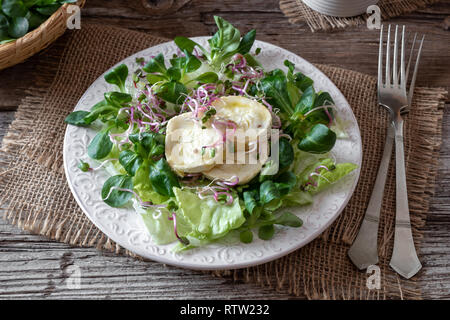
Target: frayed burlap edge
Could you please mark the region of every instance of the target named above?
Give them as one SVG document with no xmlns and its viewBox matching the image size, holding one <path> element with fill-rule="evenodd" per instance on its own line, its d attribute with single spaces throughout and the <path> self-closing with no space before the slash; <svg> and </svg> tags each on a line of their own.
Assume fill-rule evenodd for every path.
<svg viewBox="0 0 450 320">
<path fill-rule="evenodd" d="M 321 31 L 328 31 L 336 29 L 341 29 L 361 25 L 366 23 L 368 15 L 364 14 L 359 16 L 344 18 L 325 15 L 319 13 L 313 10 L 301 0 L 280 0 L 279 5 L 281 10 L 288 18 L 290 23 L 296 24 L 306 22 L 312 32 Z M 439 2 L 441 0 L 395 0 L 393 1 L 381 0 L 378 4 L 381 10 L 382 16 L 382 20 L 386 20 L 404 14 L 409 13 L 432 4 Z"/>
</svg>

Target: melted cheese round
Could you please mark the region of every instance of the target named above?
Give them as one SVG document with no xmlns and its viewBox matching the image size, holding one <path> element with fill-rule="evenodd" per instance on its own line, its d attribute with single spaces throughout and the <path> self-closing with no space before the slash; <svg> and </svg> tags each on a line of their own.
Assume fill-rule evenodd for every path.
<svg viewBox="0 0 450 320">
<path fill-rule="evenodd" d="M 240 96 L 226 96 L 214 101 L 212 105 L 216 108 L 216 113 L 215 118 L 223 119 L 232 121 L 236 124 L 238 129 L 248 130 L 249 129 L 256 129 L 260 132 L 271 128 L 272 120 L 271 114 L 265 106 L 254 100 Z"/>
<path fill-rule="evenodd" d="M 214 145 L 223 138 L 220 133 L 212 128 L 207 128 L 203 129 L 201 124 L 193 118 L 192 112 L 188 112 L 177 116 L 170 119 L 167 125 L 166 132 L 165 155 L 169 164 L 178 174 L 182 176 L 186 173 L 196 173 L 211 169 L 216 164 L 216 160 L 221 155 L 223 148 L 219 143 L 215 148 L 206 148 L 202 151 L 202 147 Z"/>
<path fill-rule="evenodd" d="M 257 175 L 268 158 L 268 153 L 258 153 L 261 139 L 266 137 L 272 125 L 272 116 L 268 109 L 259 102 L 240 96 L 227 96 L 214 101 L 212 105 L 216 109 L 216 113 L 210 120 L 203 124 L 193 118 L 192 112 L 182 114 L 171 119 L 168 123 L 166 133 L 166 142 L 165 151 L 167 160 L 172 169 L 182 176 L 186 173 L 195 173 L 200 172 L 211 179 L 229 180 L 236 176 L 239 178 L 239 184 L 245 184 Z M 227 140 L 224 144 L 220 143 L 225 135 L 225 129 L 230 130 L 230 127 L 225 128 L 223 122 L 230 121 L 236 125 L 236 131 L 234 136 L 228 136 L 227 130 Z M 222 123 L 219 130 L 217 125 L 213 129 L 213 124 Z M 202 152 L 204 146 L 215 146 L 207 148 Z M 207 127 L 202 129 L 202 125 Z"/>
</svg>

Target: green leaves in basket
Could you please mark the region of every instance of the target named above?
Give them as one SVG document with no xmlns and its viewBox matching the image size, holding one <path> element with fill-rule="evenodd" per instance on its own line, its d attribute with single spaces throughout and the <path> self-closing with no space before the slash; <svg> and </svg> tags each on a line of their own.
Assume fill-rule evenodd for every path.
<svg viewBox="0 0 450 320">
<path fill-rule="evenodd" d="M 21 17 L 25 17 L 25 16 L 28 12 L 28 10 L 23 1 L 13 0 L 3 0 L 2 3 L 2 10 L 7 16 L 12 18 Z"/>
<path fill-rule="evenodd" d="M 76 0 L 2 0 L 0 3 L 0 45 L 21 37 L 38 27 L 50 16 L 60 8 L 63 3 L 76 3 Z"/>
<path fill-rule="evenodd" d="M 23 17 L 14 17 L 16 18 L 12 18 L 12 20 L 9 26 L 8 31 L 9 35 L 14 38 L 19 38 L 25 35 L 28 31 L 29 27 L 29 23 L 27 19 Z"/>
</svg>

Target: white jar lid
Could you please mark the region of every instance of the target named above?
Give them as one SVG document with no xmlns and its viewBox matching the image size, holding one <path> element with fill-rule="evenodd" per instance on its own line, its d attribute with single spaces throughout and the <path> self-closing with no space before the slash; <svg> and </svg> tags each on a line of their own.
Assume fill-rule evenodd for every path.
<svg viewBox="0 0 450 320">
<path fill-rule="evenodd" d="M 368 6 L 378 3 L 378 0 L 301 0 L 312 9 L 321 13 L 327 15 L 338 17 L 350 17 L 366 13 Z"/>
</svg>

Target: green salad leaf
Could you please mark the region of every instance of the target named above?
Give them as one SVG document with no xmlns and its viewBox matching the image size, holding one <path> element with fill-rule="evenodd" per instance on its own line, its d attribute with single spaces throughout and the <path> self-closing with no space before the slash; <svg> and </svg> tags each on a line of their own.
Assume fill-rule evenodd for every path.
<svg viewBox="0 0 450 320">
<path fill-rule="evenodd" d="M 301 172 L 297 177 L 299 182 L 301 186 L 305 186 L 307 182 L 312 179 L 316 182 L 315 186 L 310 184 L 306 187 L 307 191 L 313 195 L 325 189 L 333 184 L 356 169 L 358 165 L 351 163 L 341 163 L 335 164 L 333 160 L 328 158 L 323 159 L 315 163 L 310 165 Z M 318 174 L 311 177 L 311 173 L 315 172 L 319 167 Z"/>
<path fill-rule="evenodd" d="M 263 94 L 277 107 L 283 112 L 280 115 L 284 122 L 284 127 L 287 132 L 291 134 L 294 138 L 299 140 L 298 148 L 305 151 L 317 153 L 326 153 L 332 149 L 336 140 L 336 134 L 324 124 L 329 124 L 330 119 L 326 112 L 333 118 L 333 112 L 330 107 L 326 110 L 317 107 L 334 103 L 328 93 L 316 93 L 312 84 L 312 80 L 306 77 L 302 74 L 293 74 L 295 66 L 290 61 L 285 61 L 285 65 L 289 68 L 287 76 L 281 69 L 276 69 L 269 73 L 266 77 L 261 80 L 260 85 Z"/>
<path fill-rule="evenodd" d="M 150 171 L 149 166 L 147 161 L 144 161 L 135 173 L 133 177 L 133 183 L 134 189 L 138 194 L 143 201 L 149 201 L 155 204 L 161 204 L 168 200 L 169 196 L 162 195 L 154 190 L 149 178 Z"/>
<path fill-rule="evenodd" d="M 128 203 L 132 196 L 132 193 L 129 192 L 112 189 L 113 188 L 127 189 L 132 190 L 133 188 L 132 178 L 130 176 L 122 175 L 117 175 L 109 178 L 104 184 L 101 192 L 102 198 L 106 203 L 112 207 L 121 207 Z"/>
<path fill-rule="evenodd" d="M 149 178 L 154 190 L 160 194 L 166 196 L 174 196 L 173 189 L 174 187 L 178 187 L 180 186 L 177 178 L 175 174 L 170 167 L 165 158 L 162 158 L 156 162 L 150 164 L 149 169 L 150 167 Z"/>
<path fill-rule="evenodd" d="M 137 170 L 139 169 L 143 162 L 143 160 L 139 155 L 134 152 L 130 150 L 124 150 L 120 152 L 119 157 L 119 162 L 130 176 L 134 176 Z"/>
<path fill-rule="evenodd" d="M 117 86 L 122 93 L 126 92 L 125 91 L 125 86 L 126 80 L 128 76 L 128 67 L 124 64 L 122 64 L 112 69 L 107 73 L 106 73 L 104 77 L 106 82 Z"/>
<path fill-rule="evenodd" d="M 304 138 L 299 142 L 298 147 L 300 150 L 312 153 L 325 153 L 331 150 L 334 145 L 336 141 L 336 134 L 329 128 L 326 125 L 318 123 L 304 136 Z"/>
<path fill-rule="evenodd" d="M 99 160 L 105 158 L 111 152 L 113 145 L 113 144 L 110 139 L 109 134 L 109 130 L 103 130 L 96 134 L 96 135 L 93 140 L 92 140 L 88 146 L 87 151 L 89 156 L 93 159 Z"/>
<path fill-rule="evenodd" d="M 239 199 L 235 198 L 232 205 L 222 204 L 211 198 L 201 199 L 190 191 L 173 188 L 179 208 L 179 212 L 190 225 L 192 230 L 186 236 L 192 244 L 214 240 L 222 237 L 232 230 L 239 228 L 245 221 L 243 213 L 239 203 Z"/>
<path fill-rule="evenodd" d="M 85 120 L 85 119 L 90 112 L 86 111 L 75 111 L 68 115 L 65 119 L 65 123 L 71 124 L 77 126 L 86 126 L 90 124 L 90 123 Z"/>
<path fill-rule="evenodd" d="M 269 225 L 264 225 L 258 228 L 258 237 L 263 240 L 269 240 L 273 238 L 275 231 L 274 225 L 272 224 L 267 224 Z"/>
</svg>

